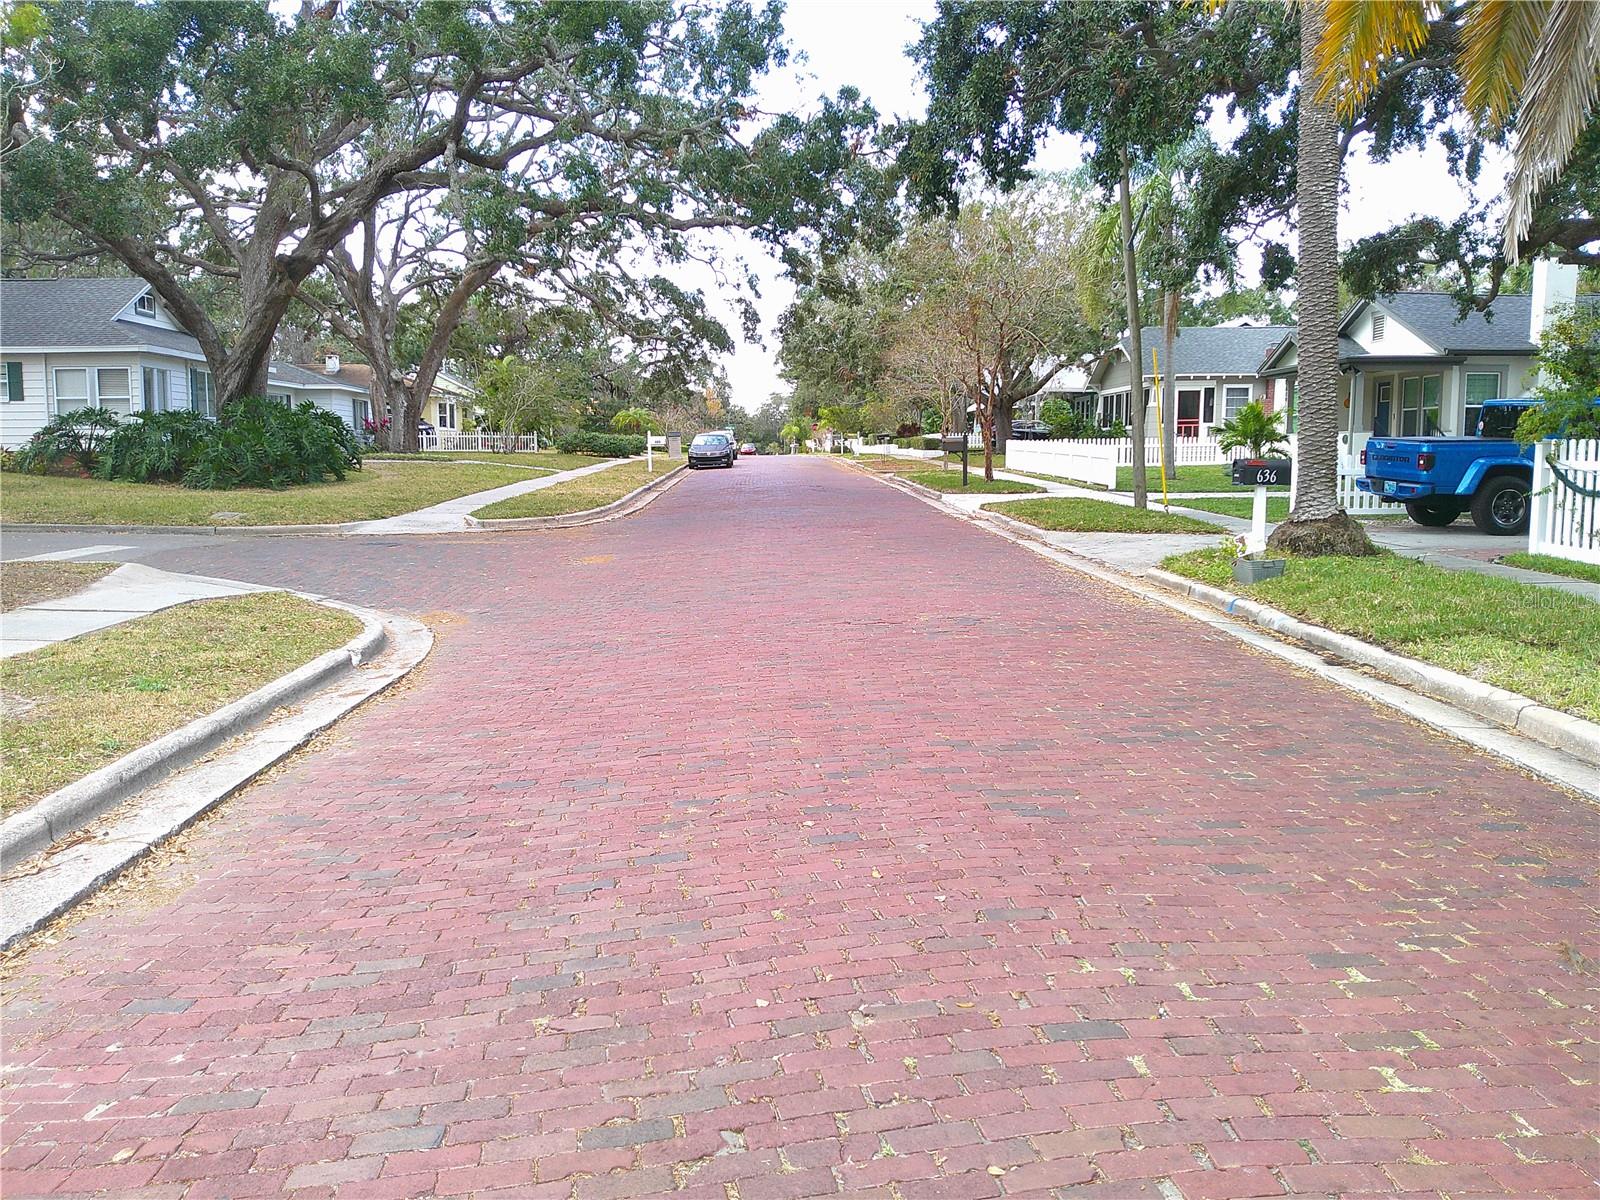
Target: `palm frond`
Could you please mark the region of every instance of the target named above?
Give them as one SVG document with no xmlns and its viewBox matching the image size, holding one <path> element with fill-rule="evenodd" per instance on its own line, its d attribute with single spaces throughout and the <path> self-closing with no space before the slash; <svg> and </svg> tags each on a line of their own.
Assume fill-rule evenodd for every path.
<svg viewBox="0 0 1600 1200">
<path fill-rule="evenodd" d="M 1534 206 L 1543 187 L 1562 172 L 1600 94 L 1600 4 L 1582 0 L 1560 0 L 1551 7 L 1528 67 L 1518 111 L 1513 171 L 1508 186 L 1510 202 L 1504 235 L 1504 253 L 1510 262 L 1517 261 L 1519 243 L 1531 224 Z"/>
<path fill-rule="evenodd" d="M 1324 6 L 1324 24 L 1315 49 L 1314 98 L 1321 103 L 1333 99 L 1342 118 L 1357 112 L 1377 82 L 1382 64 L 1394 56 L 1415 51 L 1426 42 L 1428 34 L 1427 5 L 1421 0 L 1328 0 Z"/>
<path fill-rule="evenodd" d="M 1462 20 L 1459 62 L 1464 88 L 1464 101 L 1469 111 L 1495 125 L 1503 123 L 1515 105 L 1550 8 L 1549 0 L 1473 0 Z"/>
</svg>

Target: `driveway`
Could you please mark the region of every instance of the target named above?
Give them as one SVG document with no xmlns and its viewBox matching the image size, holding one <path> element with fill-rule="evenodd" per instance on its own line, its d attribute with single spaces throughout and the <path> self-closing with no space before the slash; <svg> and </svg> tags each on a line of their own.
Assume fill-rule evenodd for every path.
<svg viewBox="0 0 1600 1200">
<path fill-rule="evenodd" d="M 119 539 L 152 566 L 303 588 L 427 617 L 439 632 L 435 654 L 407 680 L 6 965 L 3 1191 L 15 1197 L 707 1197 L 1108 1197 L 1596 1196 L 1596 814 L 1590 806 L 1179 617 L 1069 572 L 834 462 L 760 457 L 690 478 L 633 518 L 559 532 L 419 539 Z"/>
</svg>

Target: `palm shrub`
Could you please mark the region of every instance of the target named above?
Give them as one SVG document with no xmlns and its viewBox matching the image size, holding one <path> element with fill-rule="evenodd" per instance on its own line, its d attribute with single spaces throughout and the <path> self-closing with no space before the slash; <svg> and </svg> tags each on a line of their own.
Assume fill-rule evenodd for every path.
<svg viewBox="0 0 1600 1200">
<path fill-rule="evenodd" d="M 1273 453 L 1287 451 L 1288 445 L 1280 423 L 1281 415 L 1277 413 L 1268 414 L 1258 400 L 1252 400 L 1238 411 L 1234 417 L 1226 420 L 1219 430 L 1219 448 L 1225 452 L 1244 449 L 1254 458 L 1263 458 Z"/>
<path fill-rule="evenodd" d="M 283 488 L 295 485 L 344 479 L 347 470 L 360 468 L 362 449 L 356 434 L 339 417 L 304 400 L 297 405 L 263 396 L 249 396 L 228 404 L 182 477 L 185 487 L 222 490 L 246 487 Z"/>
<path fill-rule="evenodd" d="M 631 407 L 619 411 L 610 419 L 610 426 L 613 431 L 620 434 L 648 435 L 659 432 L 659 423 L 656 417 L 645 408 Z"/>
<path fill-rule="evenodd" d="M 100 478 L 135 482 L 180 481 L 196 460 L 205 444 L 215 433 L 215 423 L 198 413 L 182 410 L 137 414 L 134 420 L 121 424 L 110 437 L 95 472 Z"/>
<path fill-rule="evenodd" d="M 93 472 L 108 441 L 119 425 L 118 417 L 110 411 L 99 407 L 86 407 L 59 414 L 46 423 L 15 455 L 15 466 L 19 471 L 39 473 L 71 460 L 85 471 Z"/>
</svg>

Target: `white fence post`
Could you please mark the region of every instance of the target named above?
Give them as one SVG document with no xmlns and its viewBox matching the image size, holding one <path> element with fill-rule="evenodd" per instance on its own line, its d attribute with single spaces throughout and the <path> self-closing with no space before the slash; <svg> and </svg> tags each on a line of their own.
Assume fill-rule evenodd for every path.
<svg viewBox="0 0 1600 1200">
<path fill-rule="evenodd" d="M 1600 491 L 1600 439 L 1540 443 L 1534 447 L 1532 489 L 1530 499 L 1529 552 L 1600 565 L 1600 499 L 1593 494 Z M 1550 466 L 1549 458 L 1555 459 L 1555 470 Z"/>
</svg>

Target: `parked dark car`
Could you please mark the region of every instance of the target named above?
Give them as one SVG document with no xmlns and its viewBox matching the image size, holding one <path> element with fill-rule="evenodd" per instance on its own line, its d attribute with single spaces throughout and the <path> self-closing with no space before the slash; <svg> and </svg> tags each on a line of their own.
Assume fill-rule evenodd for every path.
<svg viewBox="0 0 1600 1200">
<path fill-rule="evenodd" d="M 1051 436 L 1050 426 L 1040 422 L 1017 421 L 1012 423 L 1011 436 L 1018 440 L 1048 440 Z"/>
<path fill-rule="evenodd" d="M 724 466 L 730 468 L 734 465 L 737 449 L 733 440 L 723 433 L 701 433 L 694 438 L 688 450 L 688 464 L 691 469 L 704 466 Z"/>
</svg>

